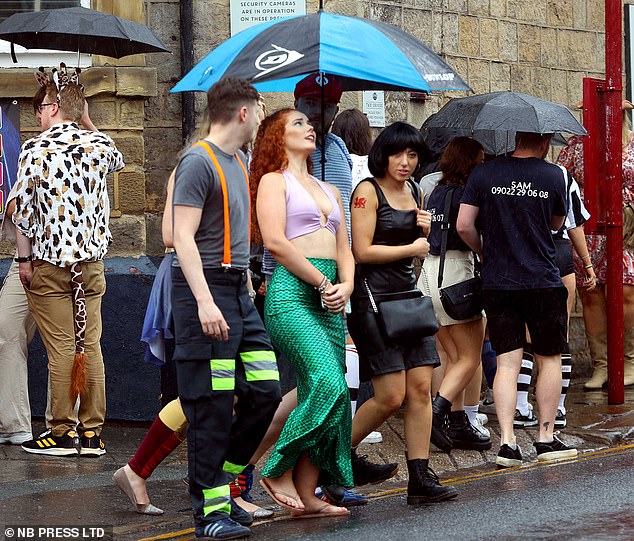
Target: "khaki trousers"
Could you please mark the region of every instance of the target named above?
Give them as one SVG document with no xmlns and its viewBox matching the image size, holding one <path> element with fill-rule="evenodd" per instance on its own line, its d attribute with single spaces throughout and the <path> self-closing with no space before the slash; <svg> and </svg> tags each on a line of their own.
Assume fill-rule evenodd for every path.
<svg viewBox="0 0 634 541">
<path fill-rule="evenodd" d="M 0 433 L 31 432 L 31 414 L 28 390 L 28 344 L 32 338 L 36 328 L 34 320 L 30 313 L 24 289 L 19 279 L 18 264 L 14 262 L 10 268 L 0 291 Z"/>
<path fill-rule="evenodd" d="M 28 303 L 47 351 L 49 363 L 51 422 L 52 434 L 59 437 L 68 431 L 77 429 L 80 434 L 90 429 L 100 435 L 105 417 L 106 406 L 104 365 L 100 344 L 102 331 L 101 304 L 106 288 L 103 261 L 82 263 L 87 313 L 87 326 L 85 336 L 86 370 L 87 380 L 86 392 L 79 397 L 79 410 L 76 416 L 75 405 L 69 395 L 72 367 L 75 351 L 74 321 L 70 271 L 69 267 L 59 267 L 43 261 L 35 261 L 31 286 L 27 293 Z"/>
</svg>

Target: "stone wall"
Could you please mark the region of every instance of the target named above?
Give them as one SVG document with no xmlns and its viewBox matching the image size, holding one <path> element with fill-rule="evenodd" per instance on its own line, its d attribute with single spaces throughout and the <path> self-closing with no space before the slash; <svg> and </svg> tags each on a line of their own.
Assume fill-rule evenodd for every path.
<svg viewBox="0 0 634 541">
<path fill-rule="evenodd" d="M 519 90 L 571 106 L 581 98 L 583 76 L 602 76 L 604 61 L 604 0 L 547 0 L 536 2 L 519 0 L 326 0 L 325 9 L 337 13 L 375 18 L 399 26 L 427 43 L 447 60 L 477 92 L 501 90 Z M 147 23 L 172 52 L 127 57 L 119 61 L 97 57 L 83 75 L 91 100 L 91 111 L 95 124 L 112 135 L 125 154 L 127 168 L 110 181 L 113 202 L 112 227 L 116 238 L 111 255 L 137 256 L 162 254 L 160 227 L 167 180 L 183 147 L 181 124 L 181 97 L 168 92 L 180 78 L 180 4 L 178 0 L 93 0 L 93 8 Z M 195 0 L 193 22 L 195 63 L 229 36 L 229 0 Z M 424 102 L 410 100 L 409 92 L 388 92 L 386 98 L 386 121 L 406 120 L 418 126 L 457 92 L 434 95 Z M 37 131 L 28 99 L 36 89 L 30 70 L 11 69 L 0 72 L 0 97 L 16 97 L 21 100 L 23 138 L 34 135 Z M 267 95 L 269 111 L 292 104 L 292 96 L 288 94 Z M 361 93 L 346 93 L 340 108 L 361 107 Z M 315 12 L 318 2 L 309 0 L 306 11 Z M 197 111 L 204 107 L 204 95 L 198 95 Z M 0 247 L 5 254 L 11 248 Z"/>
</svg>

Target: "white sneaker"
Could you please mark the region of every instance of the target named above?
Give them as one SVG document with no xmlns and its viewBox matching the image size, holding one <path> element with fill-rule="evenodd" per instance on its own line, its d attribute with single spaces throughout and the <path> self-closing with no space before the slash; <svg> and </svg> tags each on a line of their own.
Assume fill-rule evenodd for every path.
<svg viewBox="0 0 634 541">
<path fill-rule="evenodd" d="M 14 432 L 12 433 L 0 433 L 0 444 L 5 444 L 20 445 L 24 443 L 33 439 L 31 432 Z"/>
<path fill-rule="evenodd" d="M 479 411 L 476 415 L 476 417 L 479 421 L 481 425 L 485 425 L 487 424 L 489 420 L 488 416 L 484 413 L 479 413 Z"/>
<path fill-rule="evenodd" d="M 480 416 L 484 414 L 477 414 L 474 420 L 469 419 L 471 426 L 478 432 L 484 436 L 485 436 L 490 439 L 490 433 L 488 429 L 484 427 L 482 421 L 481 423 Z"/>
<path fill-rule="evenodd" d="M 373 431 L 361 441 L 361 444 L 372 444 L 381 443 L 383 440 L 382 435 L 381 433 L 377 431 Z"/>
</svg>

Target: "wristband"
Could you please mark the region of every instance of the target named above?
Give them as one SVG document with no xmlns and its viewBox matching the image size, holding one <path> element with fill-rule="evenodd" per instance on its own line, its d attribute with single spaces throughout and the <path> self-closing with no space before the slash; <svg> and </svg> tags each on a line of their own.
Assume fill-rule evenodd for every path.
<svg viewBox="0 0 634 541">
<path fill-rule="evenodd" d="M 14 260 L 15 262 L 20 263 L 24 263 L 32 261 L 32 255 L 27 255 L 29 256 L 19 257 L 15 257 Z"/>
<path fill-rule="evenodd" d="M 584 260 L 586 259 L 590 259 L 590 255 L 588 254 L 584 256 L 581 256 L 581 259 Z"/>
<path fill-rule="evenodd" d="M 593 265 L 591 264 L 587 265 L 585 265 L 584 268 L 587 269 L 593 268 Z"/>
</svg>

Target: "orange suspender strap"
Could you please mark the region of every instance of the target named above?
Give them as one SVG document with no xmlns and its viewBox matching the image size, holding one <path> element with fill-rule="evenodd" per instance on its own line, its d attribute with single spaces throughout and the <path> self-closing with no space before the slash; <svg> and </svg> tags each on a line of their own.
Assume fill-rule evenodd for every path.
<svg viewBox="0 0 634 541">
<path fill-rule="evenodd" d="M 224 233 L 223 252 L 223 257 L 222 266 L 231 266 L 230 220 L 228 196 L 226 181 L 224 173 L 210 145 L 205 141 L 201 141 L 196 144 L 202 146 L 208 153 L 218 173 L 221 186 L 223 205 Z"/>
<path fill-rule="evenodd" d="M 249 178 L 248 173 L 244 164 L 237 153 L 235 155 L 242 169 L 244 174 L 247 187 L 247 192 L 249 195 L 248 213 L 249 219 L 249 248 L 251 243 L 251 233 L 252 229 L 251 220 L 251 206 L 250 189 Z"/>
<path fill-rule="evenodd" d="M 222 266 L 231 266 L 231 242 L 230 221 L 228 195 L 226 180 L 224 172 L 219 163 L 210 145 L 205 141 L 198 141 L 197 145 L 203 147 L 209 155 L 218 173 L 221 187 L 223 202 L 224 241 L 223 242 L 223 257 Z M 244 174 L 247 187 L 247 193 L 250 194 L 249 179 L 247 171 L 245 166 L 237 153 L 235 155 Z M 248 213 L 249 217 L 249 244 L 251 237 L 251 225 L 250 196 L 249 199 Z"/>
</svg>

